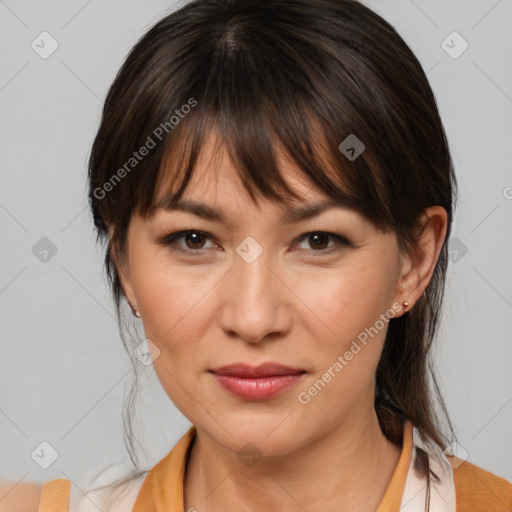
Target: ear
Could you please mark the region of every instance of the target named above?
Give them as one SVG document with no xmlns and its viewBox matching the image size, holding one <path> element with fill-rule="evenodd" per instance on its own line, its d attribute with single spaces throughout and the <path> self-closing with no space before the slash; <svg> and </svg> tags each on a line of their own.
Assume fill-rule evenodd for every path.
<svg viewBox="0 0 512 512">
<path fill-rule="evenodd" d="M 119 266 L 116 262 L 116 266 L 118 273 L 121 287 L 129 303 L 135 303 L 137 302 L 131 282 L 129 268 L 128 264 L 122 263 Z"/>
<path fill-rule="evenodd" d="M 131 282 L 129 265 L 127 259 L 120 256 L 116 254 L 116 252 L 113 247 L 111 250 L 111 258 L 114 264 L 118 274 L 122 290 L 127 299 L 131 303 L 136 301 Z M 112 236 L 112 231 L 109 227 L 109 240 Z"/>
<path fill-rule="evenodd" d="M 448 219 L 446 210 L 440 206 L 433 206 L 424 210 L 420 217 L 417 235 L 417 240 L 409 255 L 403 257 L 398 287 L 398 294 L 397 299 L 401 304 L 404 300 L 409 304 L 408 309 L 412 308 L 428 285 L 432 277 L 446 236 Z"/>
</svg>

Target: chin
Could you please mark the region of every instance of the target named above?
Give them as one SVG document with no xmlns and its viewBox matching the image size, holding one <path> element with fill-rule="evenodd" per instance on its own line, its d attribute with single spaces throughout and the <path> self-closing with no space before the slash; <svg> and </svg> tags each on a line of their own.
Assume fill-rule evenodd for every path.
<svg viewBox="0 0 512 512">
<path fill-rule="evenodd" d="M 236 418 L 232 417 L 230 421 L 223 421 L 221 426 L 216 425 L 208 429 L 216 441 L 230 451 L 239 455 L 242 461 L 246 457 L 255 459 L 263 457 L 275 457 L 287 455 L 297 449 L 301 443 L 300 438 L 301 428 L 283 420 L 288 413 L 283 414 L 281 410 L 280 415 L 258 415 L 253 412 L 249 413 L 244 418 L 242 414 Z"/>
</svg>

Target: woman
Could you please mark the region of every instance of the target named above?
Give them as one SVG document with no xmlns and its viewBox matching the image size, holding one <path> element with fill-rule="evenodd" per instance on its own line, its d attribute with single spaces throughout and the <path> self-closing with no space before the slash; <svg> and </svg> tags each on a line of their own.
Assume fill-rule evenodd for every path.
<svg viewBox="0 0 512 512">
<path fill-rule="evenodd" d="M 270 510 L 445 511 L 512 510 L 512 484 L 449 453 L 453 433 L 442 430 L 449 423 L 430 368 L 430 351 L 440 316 L 456 186 L 448 145 L 431 88 L 418 60 L 393 28 L 371 10 L 352 0 L 195 0 L 160 21 L 135 45 L 110 89 L 90 159 L 90 203 L 99 239 L 108 240 L 105 262 L 119 316 L 124 298 L 143 323 L 149 357 L 167 395 L 193 425 L 166 457 L 151 469 L 83 497 L 71 510 L 168 511 Z M 71 482 L 56 479 L 44 485 L 39 512 L 67 511 Z"/>
</svg>

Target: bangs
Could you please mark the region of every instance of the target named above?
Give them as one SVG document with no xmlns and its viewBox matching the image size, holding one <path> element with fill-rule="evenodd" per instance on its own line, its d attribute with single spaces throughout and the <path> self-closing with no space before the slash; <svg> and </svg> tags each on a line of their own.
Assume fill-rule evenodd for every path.
<svg viewBox="0 0 512 512">
<path fill-rule="evenodd" d="M 144 217 L 152 216 L 159 205 L 157 197 L 163 195 L 166 199 L 165 203 L 171 207 L 178 203 L 190 184 L 207 137 L 213 134 L 216 143 L 208 167 L 208 172 L 215 172 L 221 152 L 225 150 L 251 199 L 255 202 L 261 197 L 289 206 L 294 202 L 305 200 L 288 186 L 283 174 L 283 161 L 312 187 L 324 193 L 330 198 L 359 212 L 381 229 L 389 227 L 390 217 L 375 185 L 379 180 L 362 156 L 356 161 L 350 161 L 339 148 L 342 134 L 351 135 L 350 130 L 339 123 L 335 132 L 328 119 L 322 118 L 317 105 L 311 98 L 308 105 L 289 84 L 284 90 L 286 80 L 274 74 L 273 79 L 279 86 L 266 89 L 258 84 L 248 84 L 243 79 L 244 73 L 239 73 L 240 83 L 233 83 L 234 76 L 227 83 L 210 83 L 194 111 L 190 112 L 167 137 L 157 172 L 147 194 L 138 197 L 137 212 Z M 270 91 L 281 91 L 273 98 Z"/>
<path fill-rule="evenodd" d="M 303 201 L 304 197 L 296 193 L 289 185 L 284 177 L 283 163 L 300 178 L 305 178 L 309 187 L 319 189 L 342 205 L 355 209 L 367 215 L 363 210 L 365 199 L 358 197 L 358 190 L 350 190 L 346 176 L 350 169 L 335 166 L 333 155 L 329 154 L 325 140 L 319 130 L 311 131 L 307 127 L 301 135 L 294 132 L 275 133 L 269 123 L 247 122 L 240 119 L 239 125 L 232 119 L 229 125 L 222 124 L 221 118 L 208 114 L 191 117 L 173 136 L 168 139 L 151 194 L 151 201 L 139 205 L 139 214 L 151 216 L 158 206 L 157 195 L 172 199 L 170 206 L 178 202 L 186 191 L 196 171 L 199 157 L 209 136 L 213 136 L 215 144 L 207 166 L 208 173 L 215 173 L 218 168 L 222 152 L 226 152 L 251 199 L 255 202 L 261 197 L 289 206 L 296 201 Z"/>
<path fill-rule="evenodd" d="M 185 191 L 191 179 L 207 134 L 216 132 L 251 198 L 255 200 L 258 195 L 284 203 L 299 199 L 285 182 L 277 157 L 278 152 L 291 163 L 312 185 L 332 199 L 357 210 L 381 229 L 393 223 L 388 194 L 389 189 L 382 156 L 373 151 L 379 148 L 374 141 L 384 130 L 370 125 L 381 117 L 377 112 L 382 103 L 369 101 L 376 88 L 373 79 L 362 85 L 356 77 L 365 71 L 369 77 L 372 73 L 363 59 L 355 59 L 350 50 L 340 59 L 339 46 L 327 38 L 323 41 L 305 39 L 291 27 L 275 30 L 270 27 L 253 28 L 251 19 L 246 23 L 242 19 L 213 28 L 211 41 L 194 60 L 184 53 L 174 60 L 173 75 L 164 90 L 181 91 L 174 95 L 172 109 L 194 98 L 198 103 L 167 136 L 156 174 L 150 173 L 148 186 L 137 199 L 137 209 L 142 216 L 151 215 L 156 209 L 155 197 L 161 190 L 176 203 Z M 362 140 L 367 148 L 352 162 L 338 147 L 350 136 Z M 308 49 L 300 52 L 294 48 Z"/>
</svg>

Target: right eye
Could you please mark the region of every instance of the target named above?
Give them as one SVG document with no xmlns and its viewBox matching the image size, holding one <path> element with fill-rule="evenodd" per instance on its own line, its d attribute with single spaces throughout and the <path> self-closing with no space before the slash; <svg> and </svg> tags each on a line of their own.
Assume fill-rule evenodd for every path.
<svg viewBox="0 0 512 512">
<path fill-rule="evenodd" d="M 210 235 L 201 231 L 195 230 L 172 232 L 163 237 L 160 243 L 167 246 L 172 250 L 176 250 L 191 253 L 199 253 L 204 247 L 205 241 L 209 239 Z M 180 245 L 179 241 L 183 241 L 185 243 Z"/>
</svg>

